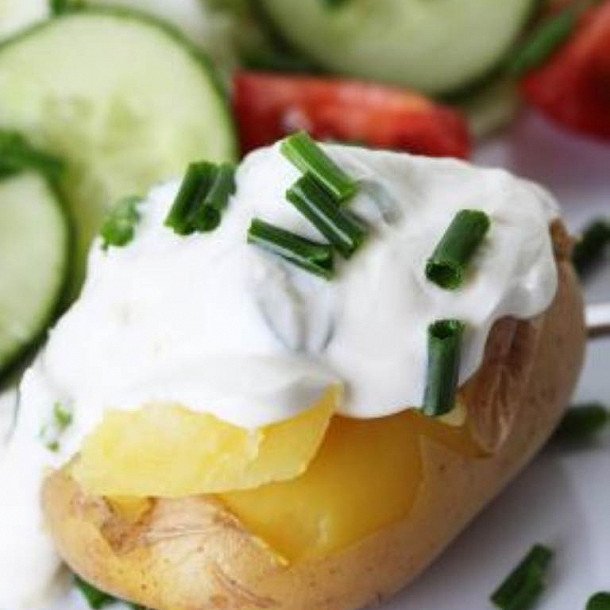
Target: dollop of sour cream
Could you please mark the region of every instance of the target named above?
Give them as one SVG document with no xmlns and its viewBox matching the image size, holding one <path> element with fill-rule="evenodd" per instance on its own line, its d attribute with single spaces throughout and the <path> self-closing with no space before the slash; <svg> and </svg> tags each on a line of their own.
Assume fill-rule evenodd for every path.
<svg viewBox="0 0 610 610">
<path fill-rule="evenodd" d="M 22 382 L 18 426 L 0 463 L 2 543 L 0 547 L 0 610 L 38 608 L 58 574 L 59 562 L 44 528 L 39 503 L 41 481 L 48 468 L 57 467 L 73 456 L 109 408 L 136 409 L 149 402 L 170 401 L 249 429 L 287 419 L 316 403 L 330 384 L 340 384 L 345 390 L 340 412 L 349 417 L 373 418 L 420 406 L 424 392 L 427 361 L 427 326 L 440 318 L 458 318 L 466 323 L 459 381 L 465 382 L 480 366 L 487 337 L 494 322 L 507 315 L 528 319 L 546 310 L 557 291 L 557 273 L 548 226 L 558 212 L 553 198 L 543 189 L 500 170 L 480 169 L 459 161 L 433 159 L 326 144 L 324 149 L 361 187 L 349 206 L 371 229 L 367 243 L 350 261 L 337 261 L 337 275 L 331 282 L 318 278 L 246 242 L 250 220 L 257 217 L 313 240 L 324 241 L 315 228 L 286 200 L 285 192 L 301 175 L 284 157 L 277 145 L 251 154 L 237 169 L 237 189 L 220 227 L 212 233 L 179 236 L 163 224 L 179 187 L 179 180 L 160 185 L 139 206 L 141 218 L 133 241 L 127 247 L 102 249 L 100 240 L 94 244 L 81 297 L 55 327 L 45 348 Z M 457 291 L 444 290 L 425 279 L 425 263 L 456 213 L 463 208 L 483 209 L 491 218 L 492 226 L 470 269 L 466 283 Z M 57 401 L 73 409 L 75 421 L 63 436 L 57 455 L 47 450 L 39 439 L 41 427 L 52 418 Z"/>
</svg>

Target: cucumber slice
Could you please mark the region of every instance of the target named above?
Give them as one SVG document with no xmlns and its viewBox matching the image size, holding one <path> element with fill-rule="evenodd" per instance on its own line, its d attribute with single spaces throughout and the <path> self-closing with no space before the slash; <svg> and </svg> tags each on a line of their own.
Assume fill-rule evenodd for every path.
<svg viewBox="0 0 610 610">
<path fill-rule="evenodd" d="M 54 314 L 62 294 L 68 267 L 69 230 L 64 210 L 53 189 L 45 179 L 35 172 L 25 172 L 0 181 L 0 294 L 0 373 L 6 371 L 16 360 L 41 334 Z"/>
<path fill-rule="evenodd" d="M 351 0 L 333 8 L 321 0 L 256 0 L 264 14 L 289 42 L 328 69 L 357 77 L 368 78 L 411 87 L 432 94 L 446 94 L 463 88 L 482 78 L 502 61 L 537 4 L 539 0 Z"/>
<path fill-rule="evenodd" d="M 0 39 L 16 33 L 20 30 L 46 18 L 49 14 L 49 7 L 48 0 L 0 0 Z"/>
<path fill-rule="evenodd" d="M 94 7 L 107 7 L 118 6 L 143 12 L 159 18 L 171 24 L 181 31 L 189 40 L 208 54 L 214 65 L 224 73 L 233 70 L 237 65 L 237 55 L 235 42 L 236 34 L 234 30 L 232 21 L 227 15 L 212 9 L 201 0 L 87 0 L 86 5 Z"/>
<path fill-rule="evenodd" d="M 189 162 L 195 159 L 207 159 L 215 162 L 232 161 L 237 157 L 234 129 L 224 97 L 205 58 L 172 29 L 149 17 L 123 10 L 85 9 L 57 17 L 0 46 L 0 126 L 20 130 L 34 144 L 64 159 L 67 167 L 59 186 L 68 203 L 77 229 L 77 277 L 82 278 L 86 251 L 108 208 L 121 196 L 145 193 L 153 183 L 181 174 Z"/>
</svg>

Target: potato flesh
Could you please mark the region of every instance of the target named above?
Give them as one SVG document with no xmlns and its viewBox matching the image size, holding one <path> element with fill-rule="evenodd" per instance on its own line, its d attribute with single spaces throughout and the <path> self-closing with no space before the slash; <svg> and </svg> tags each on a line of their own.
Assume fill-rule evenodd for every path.
<svg viewBox="0 0 610 610">
<path fill-rule="evenodd" d="M 73 466 L 72 475 L 87 493 L 97 496 L 159 497 L 172 498 L 253 488 L 272 482 L 296 478 L 305 471 L 322 443 L 339 397 L 338 391 L 330 389 L 320 403 L 290 420 L 251 431 L 226 423 L 208 414 L 196 413 L 175 405 L 152 405 L 136 411 L 110 411 L 100 426 L 84 443 L 79 459 Z"/>
<path fill-rule="evenodd" d="M 387 525 L 405 518 L 417 497 L 418 490 L 423 481 L 420 439 L 426 437 L 451 447 L 461 453 L 472 453 L 475 449 L 465 428 L 451 428 L 423 417 L 413 411 L 405 411 L 400 414 L 375 420 L 352 420 L 341 417 L 334 418 L 320 451 L 306 472 L 297 479 L 271 484 L 255 489 L 221 494 L 220 499 L 248 530 L 266 542 L 276 552 L 290 562 L 318 559 L 347 547 Z"/>
<path fill-rule="evenodd" d="M 295 480 L 272 484 L 253 490 L 221 494 L 222 500 L 230 511 L 237 516 L 247 529 L 264 540 L 278 553 L 290 561 L 313 558 L 332 552 L 405 515 L 413 502 L 422 475 L 416 435 L 406 421 L 407 417 L 400 416 L 369 422 L 335 418 L 328 432 L 325 442 L 318 455 L 304 474 Z M 402 479 L 397 481 L 396 473 L 401 473 Z"/>
<path fill-rule="evenodd" d="M 413 410 L 374 420 L 355 420 L 333 415 L 339 394 L 331 391 L 320 404 L 296 418 L 252 433 L 233 427 L 207 415 L 198 414 L 173 406 L 153 406 L 134 412 L 112 412 L 85 444 L 80 458 L 73 466 L 72 475 L 88 494 L 110 497 L 111 505 L 127 518 L 145 509 L 148 497 L 184 497 L 213 492 L 251 533 L 264 541 L 277 554 L 290 562 L 317 559 L 347 547 L 387 525 L 405 518 L 417 497 L 418 490 L 423 481 L 420 442 L 422 438 L 431 439 L 461 454 L 476 455 L 480 452 L 470 438 L 467 426 L 452 426 L 423 417 Z"/>
</svg>

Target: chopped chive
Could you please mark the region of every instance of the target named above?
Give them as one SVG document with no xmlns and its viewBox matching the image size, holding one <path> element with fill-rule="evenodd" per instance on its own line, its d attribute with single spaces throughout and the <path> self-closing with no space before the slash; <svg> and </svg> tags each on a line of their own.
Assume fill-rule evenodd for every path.
<svg viewBox="0 0 610 610">
<path fill-rule="evenodd" d="M 320 0 L 327 8 L 334 9 L 338 8 L 350 2 L 350 0 Z"/>
<path fill-rule="evenodd" d="M 171 228 L 179 235 L 188 235 L 197 230 L 196 223 L 202 221 L 198 217 L 198 211 L 210 189 L 215 175 L 215 166 L 209 162 L 190 163 L 181 186 L 166 220 L 165 225 Z"/>
<path fill-rule="evenodd" d="M 249 49 L 242 52 L 241 62 L 244 68 L 254 71 L 273 72 L 312 74 L 320 71 L 320 68 L 313 62 L 296 54 L 289 52 L 285 49 Z"/>
<path fill-rule="evenodd" d="M 119 601 L 118 599 L 98 589 L 78 576 L 74 574 L 74 583 L 77 588 L 85 598 L 90 608 L 94 610 L 98 610 Z M 132 604 L 127 604 L 135 610 L 142 607 Z"/>
<path fill-rule="evenodd" d="M 90 608 L 97 610 L 114 603 L 118 600 L 110 595 L 98 589 L 75 574 L 74 579 L 74 584 L 85 598 Z"/>
<path fill-rule="evenodd" d="M 235 169 L 232 164 L 224 163 L 216 168 L 216 172 L 211 186 L 204 200 L 204 205 L 209 206 L 217 210 L 221 211 L 226 208 L 230 195 L 234 194 L 236 190 L 235 177 Z"/>
<path fill-rule="evenodd" d="M 339 206 L 329 193 L 309 175 L 305 173 L 287 192 L 287 198 L 328 240 L 345 258 L 350 258 L 361 245 L 365 239 L 367 233 L 365 227 L 348 211 Z"/>
<path fill-rule="evenodd" d="M 541 572 L 536 568 L 530 568 L 523 576 L 520 580 L 519 588 L 514 590 L 510 599 L 507 599 L 504 605 L 494 600 L 497 606 L 505 610 L 527 610 L 533 608 L 544 591 L 545 587 Z"/>
<path fill-rule="evenodd" d="M 305 174 L 309 174 L 317 181 L 324 186 L 337 202 L 342 202 L 350 198 L 356 193 L 358 188 L 357 183 L 344 172 L 322 149 L 306 132 L 302 131 L 290 136 L 283 141 L 281 147 L 282 154 Z"/>
<path fill-rule="evenodd" d="M 107 216 L 102 226 L 100 233 L 103 241 L 102 248 L 107 250 L 110 246 L 121 247 L 125 246 L 133 240 L 135 233 L 135 228 L 140 219 L 140 214 L 138 210 L 138 206 L 142 199 L 138 197 L 132 196 L 120 200 L 114 207 Z"/>
<path fill-rule="evenodd" d="M 171 228 L 179 235 L 188 235 L 196 231 L 207 232 L 214 230 L 220 224 L 222 211 L 226 208 L 230 197 L 235 192 L 234 167 L 229 164 L 223 164 L 219 166 L 206 162 L 190 164 L 175 200 L 166 220 L 165 225 Z"/>
<path fill-rule="evenodd" d="M 610 592 L 599 592 L 592 596 L 588 601 L 586 608 L 586 610 L 610 610 Z"/>
<path fill-rule="evenodd" d="M 456 215 L 427 263 L 426 270 L 426 275 L 428 279 L 443 288 L 452 290 L 458 288 L 463 282 L 467 267 L 473 256 L 482 243 L 490 227 L 490 219 L 484 212 L 477 210 L 461 210 Z"/>
<path fill-rule="evenodd" d="M 561 45 L 567 41 L 574 31 L 583 8 L 582 4 L 570 7 L 549 19 L 536 28 L 507 66 L 509 71 L 514 77 L 520 77 L 543 64 Z"/>
<path fill-rule="evenodd" d="M 600 403 L 590 403 L 573 407 L 566 413 L 554 436 L 559 439 L 580 440 L 588 439 L 600 431 L 610 423 L 610 411 Z"/>
<path fill-rule="evenodd" d="M 64 169 L 64 163 L 55 156 L 32 147 L 20 133 L 14 131 L 0 130 L 0 179 L 29 169 L 37 171 L 56 181 L 61 175 Z"/>
<path fill-rule="evenodd" d="M 223 164 L 217 167 L 212 166 L 211 174 L 208 177 L 208 188 L 203 199 L 193 210 L 189 216 L 188 221 L 193 230 L 204 232 L 208 232 L 217 228 L 221 222 L 222 212 L 227 206 L 230 196 L 235 193 L 236 186 L 234 177 L 235 171 L 233 166 L 229 164 Z"/>
<path fill-rule="evenodd" d="M 85 598 L 90 608 L 96 610 L 121 601 L 118 599 L 98 589 L 78 576 L 74 575 L 74 583 L 77 588 Z M 137 604 L 130 602 L 124 602 L 126 606 L 134 610 L 147 610 L 146 608 Z"/>
<path fill-rule="evenodd" d="M 59 441 L 55 440 L 51 440 L 45 443 L 45 445 L 48 450 L 54 453 L 58 453 L 60 448 L 60 446 Z"/>
<path fill-rule="evenodd" d="M 221 213 L 217 208 L 203 204 L 192 214 L 189 221 L 190 225 L 194 231 L 203 232 L 209 232 L 214 230 L 221 224 Z"/>
<path fill-rule="evenodd" d="M 423 403 L 422 412 L 429 417 L 438 417 L 446 414 L 454 408 L 459 378 L 461 343 L 465 325 L 462 321 L 449 319 L 436 321 L 428 327 L 428 362 L 427 379 Z"/>
<path fill-rule="evenodd" d="M 491 596 L 491 601 L 499 608 L 503 610 L 528 610 L 536 604 L 545 587 L 545 575 L 554 554 L 549 548 L 541 545 L 535 545 L 528 554 Z"/>
<path fill-rule="evenodd" d="M 576 245 L 574 249 L 572 259 L 578 273 L 581 277 L 586 275 L 602 260 L 605 253 L 610 247 L 610 221 L 605 219 L 597 219 L 585 228 L 581 238 Z"/>
<path fill-rule="evenodd" d="M 51 14 L 55 16 L 63 14 L 67 12 L 73 11 L 85 8 L 85 0 L 50 0 Z"/>
<path fill-rule="evenodd" d="M 73 414 L 71 410 L 60 402 L 56 402 L 54 406 L 54 417 L 55 421 L 59 427 L 63 430 L 67 429 L 71 425 L 73 421 Z"/>
<path fill-rule="evenodd" d="M 73 414 L 71 409 L 57 401 L 53 406 L 53 414 L 52 421 L 44 425 L 39 434 L 40 438 L 48 450 L 54 452 L 58 452 L 60 447 L 59 442 L 63 434 L 71 425 L 73 421 Z"/>
<path fill-rule="evenodd" d="M 270 224 L 260 219 L 255 218 L 252 222 L 248 232 L 248 242 L 272 252 L 302 268 L 326 279 L 332 278 L 334 268 L 332 246 L 312 241 Z"/>
</svg>

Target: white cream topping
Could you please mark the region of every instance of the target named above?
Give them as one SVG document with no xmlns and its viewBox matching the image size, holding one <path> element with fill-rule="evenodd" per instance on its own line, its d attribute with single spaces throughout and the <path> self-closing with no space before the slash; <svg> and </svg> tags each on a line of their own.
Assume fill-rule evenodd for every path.
<svg viewBox="0 0 610 610">
<path fill-rule="evenodd" d="M 551 196 L 539 187 L 500 170 L 477 169 L 465 163 L 338 146 L 323 147 L 341 167 L 361 183 L 361 191 L 349 205 L 371 228 L 369 242 L 348 262 L 337 260 L 337 278 L 327 282 L 246 243 L 247 228 L 254 216 L 320 242 L 322 238 L 285 198 L 285 192 L 301 174 L 274 147 L 251 154 L 237 170 L 237 189 L 218 231 L 179 237 L 163 224 L 180 182 L 157 186 L 140 206 L 142 216 L 133 242 L 126 247 L 103 250 L 98 240 L 89 259 L 88 279 L 79 300 L 57 325 L 43 351 L 22 382 L 19 424 L 0 466 L 0 483 L 9 501 L 0 505 L 0 522 L 5 529 L 0 547 L 0 610 L 35 607 L 60 567 L 41 522 L 38 495 L 44 471 L 69 459 L 110 408 L 135 409 L 150 401 L 172 401 L 247 428 L 287 419 L 316 402 L 330 383 L 341 383 L 346 391 L 341 413 L 358 418 L 379 417 L 420 405 L 425 386 L 427 326 L 439 318 L 459 318 L 467 323 L 459 381 L 464 382 L 479 368 L 489 330 L 496 320 L 507 315 L 528 319 L 547 309 L 556 292 L 557 274 L 548 227 L 558 211 Z M 471 267 L 466 284 L 457 291 L 445 291 L 425 279 L 425 263 L 457 211 L 466 208 L 482 209 L 490 215 L 493 226 Z M 42 426 L 51 419 L 56 400 L 74 408 L 74 423 L 62 439 L 59 456 L 46 450 L 37 437 Z"/>
</svg>

